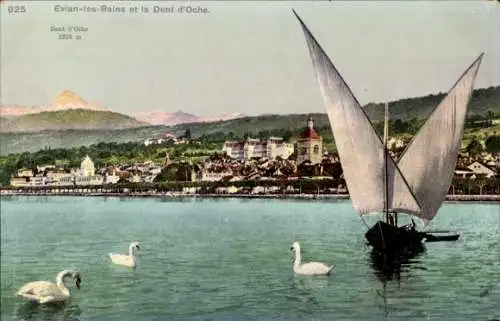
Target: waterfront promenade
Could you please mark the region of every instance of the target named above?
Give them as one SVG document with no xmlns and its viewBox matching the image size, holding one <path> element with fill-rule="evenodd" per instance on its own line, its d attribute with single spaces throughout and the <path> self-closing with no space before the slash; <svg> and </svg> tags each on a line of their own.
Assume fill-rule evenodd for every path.
<svg viewBox="0 0 500 321">
<path fill-rule="evenodd" d="M 230 193 L 203 193 L 169 192 L 152 191 L 144 192 L 136 192 L 124 191 L 120 192 L 103 190 L 92 190 L 88 189 L 72 190 L 49 189 L 47 190 L 24 190 L 0 189 L 0 195 L 7 196 L 71 196 L 94 197 L 110 196 L 113 197 L 161 197 L 184 198 L 232 198 L 261 199 L 316 199 L 320 200 L 335 199 L 349 199 L 349 194 L 328 194 L 322 193 L 318 194 L 300 193 L 266 193 L 252 194 Z M 500 202 L 500 195 L 447 195 L 446 201 L 477 201 Z"/>
</svg>

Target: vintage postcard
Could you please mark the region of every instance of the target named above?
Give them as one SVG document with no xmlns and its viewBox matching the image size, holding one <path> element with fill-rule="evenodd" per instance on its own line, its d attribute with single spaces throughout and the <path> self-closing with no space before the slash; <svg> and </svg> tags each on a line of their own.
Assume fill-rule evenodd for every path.
<svg viewBox="0 0 500 321">
<path fill-rule="evenodd" d="M 399 320 L 500 320 L 500 2 L 494 1 L 27 1 L 1 0 L 0 119 L 1 320 Z"/>
</svg>

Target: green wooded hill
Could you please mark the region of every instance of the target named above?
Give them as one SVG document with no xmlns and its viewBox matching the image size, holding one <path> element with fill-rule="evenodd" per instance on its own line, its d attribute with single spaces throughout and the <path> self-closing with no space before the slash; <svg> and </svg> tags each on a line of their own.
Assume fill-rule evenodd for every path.
<svg viewBox="0 0 500 321">
<path fill-rule="evenodd" d="M 147 123 L 139 121 L 129 116 L 114 112 L 97 110 L 83 109 L 67 109 L 69 110 L 49 111 L 19 116 L 0 119 L 2 132 L 36 132 L 44 130 L 86 129 L 87 130 L 115 128 L 113 129 L 146 126 Z"/>
<path fill-rule="evenodd" d="M 193 138 L 218 133 L 230 133 L 235 137 L 241 137 L 246 134 L 255 134 L 266 131 L 273 132 L 286 130 L 295 133 L 306 125 L 306 120 L 311 115 L 315 121 L 315 127 L 321 129 L 320 134 L 328 136 L 332 133 L 328 130 L 329 122 L 326 114 L 315 113 L 314 114 L 266 115 L 240 118 L 221 122 L 185 124 L 168 127 L 164 126 L 153 126 L 124 129 L 110 121 L 106 122 L 108 130 L 101 129 L 91 130 L 87 129 L 49 130 L 32 133 L 0 133 L 1 145 L 0 153 L 3 155 L 27 151 L 32 152 L 46 147 L 55 148 L 65 148 L 81 146 L 86 146 L 100 142 L 119 142 L 139 141 L 155 135 L 161 135 L 167 130 L 177 135 L 181 135 L 189 128 Z M 399 119 L 419 123 L 418 119 L 425 119 L 443 98 L 445 94 L 438 94 L 421 97 L 404 99 L 390 103 L 390 117 L 392 121 Z M 475 90 L 469 105 L 469 118 L 500 118 L 500 86 Z M 380 104 L 369 104 L 364 107 L 371 120 L 375 123 L 383 121 L 384 105 Z"/>
<path fill-rule="evenodd" d="M 429 95 L 421 97 L 404 99 L 389 103 L 390 111 L 390 118 L 394 119 L 409 120 L 413 118 L 422 119 L 426 119 L 437 106 L 445 96 L 445 93 L 433 95 Z M 483 117 L 488 115 L 488 110 L 500 116 L 500 86 L 474 90 L 468 108 L 469 108 L 468 117 L 479 116 Z M 376 104 L 371 103 L 363 107 L 371 119 L 377 121 L 382 121 L 384 117 L 384 103 Z"/>
<path fill-rule="evenodd" d="M 203 134 L 208 134 L 220 131 L 229 132 L 233 132 L 238 135 L 248 132 L 257 132 L 265 130 L 280 129 L 288 129 L 293 130 L 305 126 L 308 115 L 314 118 L 316 127 L 324 127 L 329 125 L 328 118 L 325 112 L 309 114 L 266 115 L 236 119 L 227 121 L 207 124 L 202 123 L 196 124 L 185 124 L 172 127 L 182 132 L 189 127 L 195 136 Z M 405 99 L 389 103 L 390 113 L 391 120 L 399 119 L 403 120 L 420 119 L 426 119 L 444 97 L 445 93 L 434 95 L 430 95 L 422 97 Z M 468 118 L 476 116 L 487 117 L 488 110 L 500 116 L 500 86 L 483 89 L 478 89 L 474 91 L 469 106 Z M 363 107 L 368 116 L 374 123 L 383 121 L 384 113 L 384 103 L 371 103 Z"/>
</svg>

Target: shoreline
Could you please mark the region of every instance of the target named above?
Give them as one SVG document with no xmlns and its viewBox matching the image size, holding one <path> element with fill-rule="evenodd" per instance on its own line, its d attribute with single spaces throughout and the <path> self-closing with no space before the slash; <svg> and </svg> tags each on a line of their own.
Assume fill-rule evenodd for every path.
<svg viewBox="0 0 500 321">
<path fill-rule="evenodd" d="M 348 194 L 259 194 L 208 194 L 159 192 L 73 192 L 68 192 L 37 191 L 25 192 L 9 190 L 0 190 L 0 196 L 69 196 L 92 197 L 116 197 L 171 198 L 230 198 L 253 199 L 300 199 L 323 200 L 347 200 L 351 198 Z M 500 195 L 447 195 L 445 201 L 450 202 L 458 201 L 463 202 L 475 202 L 479 201 L 494 202 L 500 202 Z"/>
</svg>

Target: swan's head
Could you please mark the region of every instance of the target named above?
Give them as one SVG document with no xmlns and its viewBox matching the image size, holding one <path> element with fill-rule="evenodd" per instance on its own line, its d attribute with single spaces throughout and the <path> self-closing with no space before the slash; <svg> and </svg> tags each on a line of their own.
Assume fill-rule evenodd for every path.
<svg viewBox="0 0 500 321">
<path fill-rule="evenodd" d="M 81 279 L 80 273 L 78 272 L 74 272 L 72 276 L 75 280 L 75 284 L 78 289 L 80 289 Z"/>
<path fill-rule="evenodd" d="M 136 250 L 140 250 L 140 247 L 139 242 L 132 242 L 130 246 L 131 248 L 135 248 Z"/>
<path fill-rule="evenodd" d="M 300 246 L 298 242 L 294 242 L 291 247 L 290 249 L 291 251 L 295 251 L 300 250 Z"/>
</svg>

